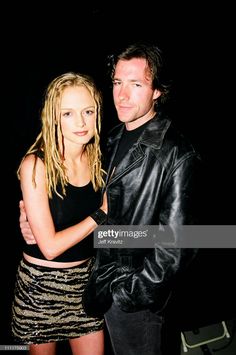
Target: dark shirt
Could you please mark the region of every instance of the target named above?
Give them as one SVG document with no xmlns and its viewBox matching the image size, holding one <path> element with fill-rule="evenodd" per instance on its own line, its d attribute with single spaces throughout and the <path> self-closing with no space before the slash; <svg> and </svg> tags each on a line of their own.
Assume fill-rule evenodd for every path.
<svg viewBox="0 0 236 355">
<path fill-rule="evenodd" d="M 66 195 L 63 200 L 54 192 L 52 199 L 49 199 L 50 208 L 56 231 L 59 231 L 78 223 L 84 219 L 97 209 L 98 209 L 101 203 L 101 191 L 95 192 L 91 182 L 83 187 L 77 187 L 70 184 L 66 185 Z M 52 261 L 63 262 L 72 262 L 86 259 L 94 255 L 93 240 L 93 232 L 90 235 L 54 259 Z M 46 259 L 40 250 L 37 244 L 29 245 L 25 243 L 24 248 L 25 253 L 33 257 L 41 259 Z"/>
<path fill-rule="evenodd" d="M 112 169 L 118 165 L 120 161 L 121 161 L 130 149 L 138 139 L 144 130 L 149 121 L 137 128 L 129 131 L 125 128 L 121 138 L 119 144 L 115 157 L 112 164 Z"/>
</svg>

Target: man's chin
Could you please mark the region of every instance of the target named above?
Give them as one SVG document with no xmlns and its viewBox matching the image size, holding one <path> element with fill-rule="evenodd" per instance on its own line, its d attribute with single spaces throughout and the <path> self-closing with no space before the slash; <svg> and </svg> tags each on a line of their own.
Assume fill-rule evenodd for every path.
<svg viewBox="0 0 236 355">
<path fill-rule="evenodd" d="M 132 118 L 129 116 L 122 114 L 123 115 L 118 114 L 118 119 L 122 122 L 127 123 L 128 122 L 132 122 Z"/>
</svg>

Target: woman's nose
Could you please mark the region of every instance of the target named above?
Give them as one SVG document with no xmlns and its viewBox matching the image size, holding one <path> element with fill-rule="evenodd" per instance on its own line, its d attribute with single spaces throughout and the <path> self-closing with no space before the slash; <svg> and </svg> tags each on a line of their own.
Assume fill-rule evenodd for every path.
<svg viewBox="0 0 236 355">
<path fill-rule="evenodd" d="M 84 119 L 82 115 L 78 115 L 76 120 L 76 124 L 80 127 L 82 127 L 86 124 L 85 123 Z"/>
</svg>

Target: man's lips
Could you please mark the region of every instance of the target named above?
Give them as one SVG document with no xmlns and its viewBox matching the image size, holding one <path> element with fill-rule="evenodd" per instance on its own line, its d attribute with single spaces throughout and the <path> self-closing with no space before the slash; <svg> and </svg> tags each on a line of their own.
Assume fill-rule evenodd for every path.
<svg viewBox="0 0 236 355">
<path fill-rule="evenodd" d="M 131 110 L 133 108 L 130 106 L 119 106 L 121 105 L 117 106 L 117 110 L 121 112 L 127 112 Z"/>
</svg>

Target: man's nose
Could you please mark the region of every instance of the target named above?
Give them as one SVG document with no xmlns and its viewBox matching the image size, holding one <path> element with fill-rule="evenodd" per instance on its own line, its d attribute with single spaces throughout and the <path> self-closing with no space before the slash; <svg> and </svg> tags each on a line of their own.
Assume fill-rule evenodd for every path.
<svg viewBox="0 0 236 355">
<path fill-rule="evenodd" d="M 127 100 L 129 96 L 129 93 L 127 87 L 123 86 L 121 86 L 119 93 L 119 94 L 118 96 L 121 101 Z"/>
</svg>

